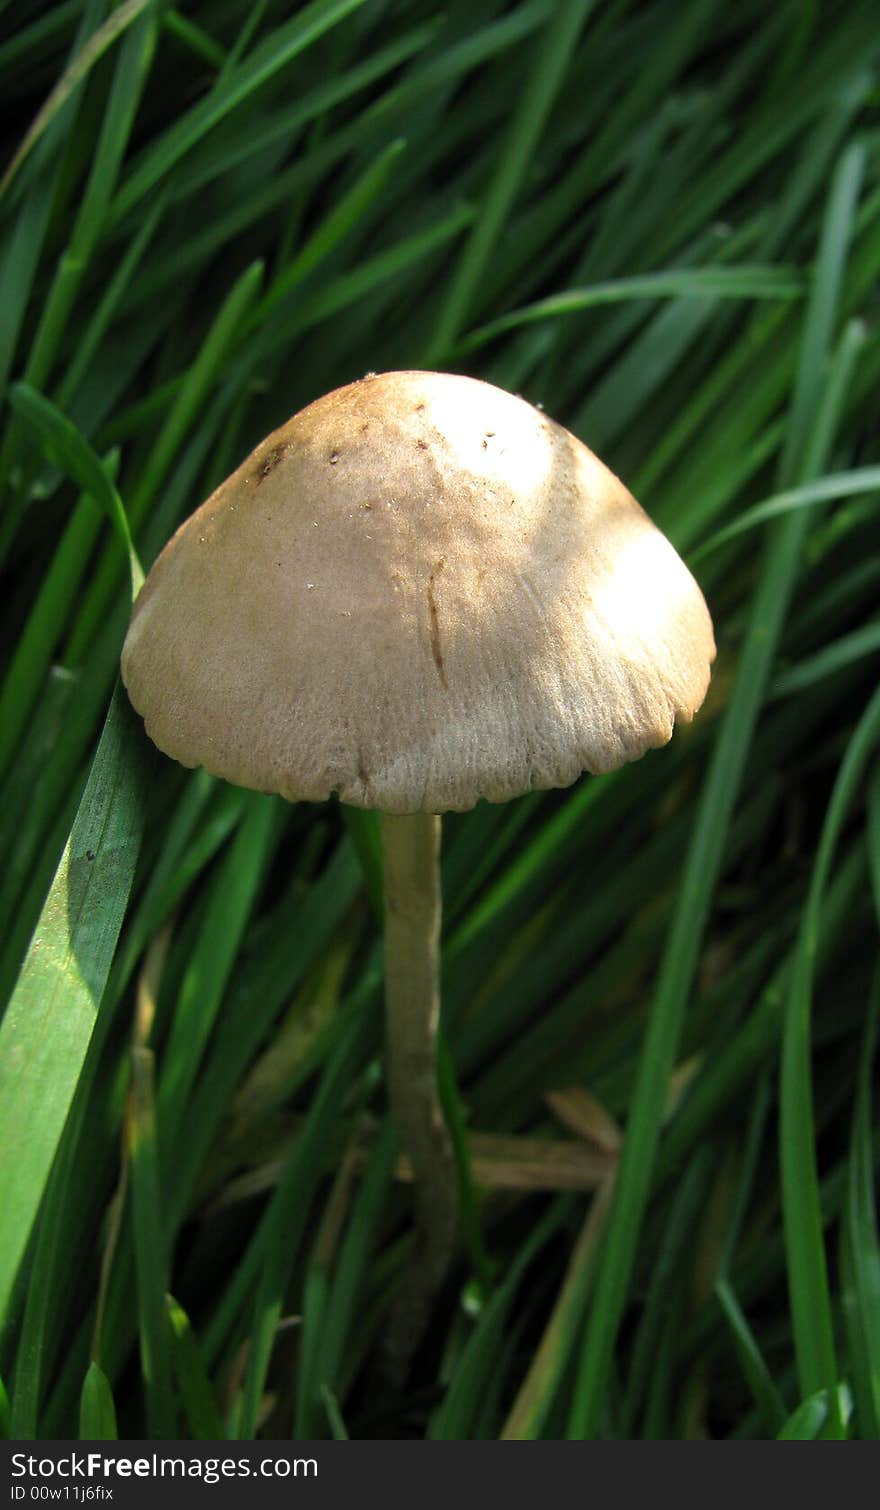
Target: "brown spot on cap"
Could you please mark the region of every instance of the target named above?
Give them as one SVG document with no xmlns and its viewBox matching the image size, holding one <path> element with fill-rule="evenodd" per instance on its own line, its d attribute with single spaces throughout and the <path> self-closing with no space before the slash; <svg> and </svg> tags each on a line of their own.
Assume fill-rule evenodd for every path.
<svg viewBox="0 0 880 1510">
<path fill-rule="evenodd" d="M 278 465 L 282 459 L 283 451 L 283 447 L 273 447 L 261 462 L 257 476 L 257 483 L 258 485 L 267 478 Z"/>
</svg>

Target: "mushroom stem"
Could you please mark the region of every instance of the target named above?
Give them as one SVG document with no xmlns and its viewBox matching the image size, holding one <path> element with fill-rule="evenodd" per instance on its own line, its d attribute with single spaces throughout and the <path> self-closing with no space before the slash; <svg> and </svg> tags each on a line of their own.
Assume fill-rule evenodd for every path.
<svg viewBox="0 0 880 1510">
<path fill-rule="evenodd" d="M 438 957 L 441 914 L 440 870 L 441 818 L 435 814 L 418 813 L 404 816 L 382 814 L 385 921 L 385 984 L 389 1094 L 399 1134 L 413 1169 L 416 1245 L 412 1263 L 399 1295 L 386 1346 L 389 1373 L 401 1383 L 427 1323 L 430 1301 L 443 1281 L 455 1249 L 458 1224 L 457 1179 L 451 1141 L 440 1106 L 437 1089 L 437 1034 L 439 1015 Z"/>
</svg>

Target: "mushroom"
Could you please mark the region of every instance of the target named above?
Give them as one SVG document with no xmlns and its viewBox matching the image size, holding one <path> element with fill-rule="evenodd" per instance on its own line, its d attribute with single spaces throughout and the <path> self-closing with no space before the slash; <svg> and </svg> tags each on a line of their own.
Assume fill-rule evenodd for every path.
<svg viewBox="0 0 880 1510">
<path fill-rule="evenodd" d="M 137 600 L 121 659 L 124 684 L 152 739 L 165 754 L 241 785 L 296 801 L 338 799 L 381 813 L 385 883 L 385 965 L 390 1099 L 415 1175 L 417 1257 L 401 1308 L 399 1356 L 411 1352 L 455 1248 L 457 1180 L 435 1086 L 440 906 L 440 813 L 572 783 L 582 772 L 605 773 L 670 740 L 676 718 L 689 721 L 705 697 L 715 650 L 711 622 L 701 591 L 675 551 L 619 480 L 575 436 L 520 398 L 470 377 L 410 370 L 369 376 L 318 399 L 272 433 L 180 528 L 158 558 Z"/>
</svg>

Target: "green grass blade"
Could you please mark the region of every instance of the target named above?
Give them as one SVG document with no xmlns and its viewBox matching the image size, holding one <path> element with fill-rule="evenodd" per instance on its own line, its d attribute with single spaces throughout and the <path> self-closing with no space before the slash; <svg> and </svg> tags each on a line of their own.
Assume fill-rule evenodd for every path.
<svg viewBox="0 0 880 1510">
<path fill-rule="evenodd" d="M 475 350 L 500 335 L 522 326 L 614 303 L 665 298 L 701 298 L 791 300 L 803 296 L 804 282 L 794 270 L 757 265 L 732 267 L 681 268 L 614 281 L 559 293 L 520 310 L 513 311 L 475 330 L 462 338 L 457 347 L 460 352 Z"/>
<path fill-rule="evenodd" d="M 165 1208 L 162 1203 L 155 1118 L 154 1059 L 151 1051 L 136 1044 L 132 1050 L 132 1074 L 128 1129 L 135 1264 L 137 1280 L 140 1349 L 148 1427 L 151 1437 L 172 1441 L 177 1434 L 170 1351 L 170 1333 L 165 1312 L 169 1262 L 165 1233 Z"/>
<path fill-rule="evenodd" d="M 112 523 L 128 557 L 131 580 L 131 597 L 135 598 L 145 578 L 137 556 L 124 506 L 106 467 L 71 421 L 48 400 L 25 383 L 18 383 L 11 389 L 10 399 L 14 412 L 39 438 L 44 454 L 79 484 L 105 512 Z"/>
<path fill-rule="evenodd" d="M 80 1402 L 79 1425 L 79 1438 L 84 1441 L 115 1441 L 118 1437 L 115 1405 L 109 1381 L 97 1363 L 91 1362 L 83 1384 Z"/>
<path fill-rule="evenodd" d="M 43 387 L 53 364 L 79 290 L 104 223 L 107 210 L 130 135 L 152 58 L 156 31 L 156 7 L 152 4 L 132 27 L 120 50 L 113 85 L 88 181 L 69 242 L 59 261 L 54 281 L 45 302 L 24 373 L 24 380 L 38 388 Z"/>
<path fill-rule="evenodd" d="M 181 984 L 174 1018 L 165 1048 L 158 1098 L 159 1126 L 163 1157 L 172 1165 L 185 1111 L 200 1060 L 211 1036 L 217 1014 L 266 865 L 280 804 L 260 794 L 247 794 L 244 819 L 217 878 Z"/>
<path fill-rule="evenodd" d="M 326 1387 L 323 1392 L 324 1404 L 331 1430 L 333 1440 L 349 1440 L 350 1436 L 336 1398 Z"/>
<path fill-rule="evenodd" d="M 70 64 L 35 119 L 0 181 L 0 198 L 5 193 L 27 157 L 55 120 L 73 93 L 79 88 L 107 50 L 154 0 L 125 0 L 88 40 Z"/>
<path fill-rule="evenodd" d="M 818 1435 L 842 1434 L 838 1379 L 853 1390 L 850 1438 L 877 1436 L 876 1134 L 868 1092 L 880 903 L 880 792 L 875 745 L 853 785 L 830 860 L 820 850 L 856 731 L 877 687 L 880 338 L 873 317 L 880 261 L 875 25 L 866 6 L 665 4 L 660 0 L 452 0 L 407 6 L 331 0 L 129 4 L 119 0 L 0 0 L 6 170 L 33 120 L 38 129 L 0 199 L 0 373 L 53 405 L 110 474 L 144 566 L 266 433 L 317 396 L 370 371 L 449 363 L 538 403 L 600 454 L 700 575 L 720 650 L 706 707 L 666 748 L 614 774 L 444 817 L 443 1044 L 438 1080 L 456 1140 L 464 1217 L 460 1251 L 402 1391 L 382 1385 L 383 1329 L 412 1235 L 381 1101 L 382 877 L 374 814 L 269 800 L 163 762 L 153 781 L 137 866 L 94 923 L 122 922 L 92 1031 L 64 982 L 53 1007 L 42 987 L 28 1017 L 48 1065 L 46 1116 L 64 1126 L 51 1158 L 35 1089 L 19 1143 L 0 1145 L 0 1197 L 23 1149 L 31 1234 L 9 1292 L 0 1357 L 18 1440 L 75 1439 L 90 1360 L 111 1387 L 121 1432 L 361 1438 L 773 1437 L 806 1390 L 798 1375 L 789 1279 L 814 1285 L 812 1321 L 799 1301 L 797 1327 L 824 1357 Z M 75 821 L 117 674 L 131 596 L 112 512 L 10 404 L 0 426 L 0 533 L 6 630 L 0 649 L 0 1005 L 11 1000 L 32 938 Z M 539 1189 L 472 1188 L 469 1130 L 531 1150 L 552 1142 Z M 808 1021 L 785 1095 L 794 1168 L 813 1124 L 812 1168 L 784 1200 L 799 1252 L 787 1250 L 778 1143 L 782 1032 L 797 994 Z M 131 1020 L 156 1061 L 134 1212 L 128 1156 Z M 556 1224 L 513 1290 L 504 1286 L 547 1216 Z M 64 1119 L 52 1080 L 63 1062 L 73 1097 Z M 581 1192 L 556 1199 L 545 1189 L 551 1169 Z M 0 1212 L 0 1267 L 16 1223 Z M 131 760 L 148 750 L 132 724 Z"/>
<path fill-rule="evenodd" d="M 102 511 L 88 492 L 81 495 L 55 553 L 9 663 L 0 694 L 0 776 L 5 772 L 47 677 L 53 653 L 62 635 L 72 601 L 84 573 L 102 521 Z M 114 485 L 118 453 L 107 458 L 106 466 Z"/>
<path fill-rule="evenodd" d="M 847 1175 L 847 1193 L 843 1230 L 843 1246 L 847 1277 L 844 1294 L 856 1415 L 861 1440 L 880 1440 L 880 1239 L 877 1222 L 872 1141 L 872 1073 L 880 1025 L 880 975 L 876 979 L 864 1031 Z"/>
<path fill-rule="evenodd" d="M 294 259 L 277 275 L 272 285 L 253 311 L 248 323 L 249 327 L 257 328 L 272 312 L 363 218 L 373 201 L 382 193 L 406 145 L 405 141 L 399 139 L 390 143 L 370 165 L 334 208 L 318 230 L 306 243 Z"/>
<path fill-rule="evenodd" d="M 566 1208 L 564 1200 L 552 1204 L 520 1249 L 504 1280 L 483 1309 L 471 1335 L 465 1344 L 461 1360 L 443 1401 L 431 1418 L 428 1435 L 431 1440 L 465 1440 L 470 1437 L 474 1420 L 496 1364 L 516 1292 L 529 1266 L 557 1228 Z"/>
<path fill-rule="evenodd" d="M 158 196 L 156 204 L 144 215 L 135 235 L 125 249 L 124 254 L 115 267 L 98 304 L 72 355 L 66 371 L 58 386 L 57 401 L 61 409 L 68 409 L 83 387 L 86 377 L 103 342 L 161 220 L 164 204 L 163 196 Z"/>
<path fill-rule="evenodd" d="M 370 1161 L 356 1197 L 331 1282 L 317 1290 L 322 1302 L 317 1309 L 317 1326 L 308 1327 L 308 1311 L 304 1317 L 303 1365 L 300 1371 L 296 1436 L 309 1438 L 326 1408 L 326 1395 L 337 1388 L 346 1345 L 355 1322 L 358 1304 L 361 1300 L 379 1225 L 393 1177 L 397 1146 L 395 1128 L 387 1118 L 374 1143 Z"/>
<path fill-rule="evenodd" d="M 370 1013 L 362 1015 L 355 1031 L 342 1040 L 327 1067 L 288 1166 L 276 1192 L 266 1226 L 265 1250 L 256 1294 L 252 1340 L 236 1437 L 246 1440 L 254 1438 L 262 1393 L 283 1305 L 284 1293 L 298 1246 L 302 1239 L 320 1169 L 318 1155 L 335 1116 L 340 1088 L 348 1082 L 374 1026 Z"/>
<path fill-rule="evenodd" d="M 455 270 L 425 357 L 426 366 L 436 367 L 454 343 L 467 316 L 494 245 L 508 215 L 570 61 L 575 43 L 593 8 L 593 0 L 561 0 L 549 23 L 531 78 L 513 117 L 508 138 L 475 226 Z"/>
<path fill-rule="evenodd" d="M 67 101 L 49 125 L 44 139 L 34 151 L 30 184 L 26 170 L 21 183 L 26 187 L 23 205 L 18 209 L 0 255 L 0 286 L 3 290 L 4 318 L 0 325 L 0 388 L 5 389 L 15 356 L 21 326 L 25 317 L 47 232 L 53 200 L 61 187 L 64 153 L 69 134 L 79 121 L 79 100 Z M 75 58 L 80 46 L 86 45 L 91 30 L 97 26 L 102 14 L 101 0 L 89 0 L 80 11 L 80 23 L 71 50 Z M 0 531 L 0 559 L 4 559 L 17 524 L 14 512 L 9 509 Z M 5 465 L 6 444 L 0 450 Z"/>
<path fill-rule="evenodd" d="M 478 1199 L 472 1172 L 465 1114 L 457 1082 L 454 1063 L 446 1037 L 441 1028 L 438 1041 L 437 1079 L 439 1099 L 452 1144 L 456 1167 L 460 1209 L 459 1220 L 462 1234 L 469 1259 L 483 1296 L 488 1296 L 492 1286 L 492 1265 L 485 1245 L 480 1217 Z"/>
<path fill-rule="evenodd" d="M 804 1400 L 788 1418 L 778 1434 L 777 1440 L 815 1440 L 821 1437 L 834 1413 L 843 1421 L 848 1415 L 850 1407 L 849 1392 L 844 1384 L 835 1392 L 834 1409 L 832 1413 L 831 1400 L 827 1391 L 819 1391 Z"/>
<path fill-rule="evenodd" d="M 132 882 L 144 822 L 146 781 L 141 734 L 121 689 L 117 687 L 79 810 L 16 988 L 0 1027 L 0 1142 L 7 1154 L 0 1165 L 0 1210 L 3 1214 L 0 1247 L 0 1316 L 5 1312 L 68 1112 L 95 1023 Z"/>
<path fill-rule="evenodd" d="M 460 205 L 435 223 L 368 259 L 324 285 L 295 317 L 286 329 L 282 324 L 276 331 L 269 327 L 262 342 L 262 351 L 266 356 L 290 339 L 292 335 L 305 333 L 351 306 L 360 304 L 375 294 L 382 286 L 400 278 L 411 268 L 423 263 L 428 256 L 441 248 L 472 221 L 474 212 L 470 205 Z"/>
<path fill-rule="evenodd" d="M 872 622 L 824 647 L 821 651 L 781 673 L 775 680 L 770 690 L 771 698 L 785 697 L 813 686 L 817 681 L 836 675 L 839 671 L 864 657 L 880 652 L 880 623 Z"/>
<path fill-rule="evenodd" d="M 597 1431 L 648 1190 L 667 1089 L 709 905 L 750 743 L 795 579 L 804 525 L 804 515 L 794 514 L 777 525 L 762 572 L 735 681 L 701 798 L 669 938 L 664 954 L 633 1095 L 633 1110 L 624 1144 L 620 1172 L 586 1331 L 581 1367 L 567 1430 L 574 1439 L 593 1436 Z M 828 438 L 818 420 L 824 374 L 844 270 L 864 154 L 858 149 L 843 156 L 830 193 L 780 472 L 782 485 L 811 480 L 824 464 Z"/>
<path fill-rule="evenodd" d="M 256 296 L 263 278 L 263 263 L 258 261 L 247 268 L 236 281 L 222 305 L 183 383 L 172 408 L 155 442 L 137 488 L 130 498 L 129 512 L 132 528 L 137 528 L 165 477 L 221 365 L 248 309 Z M 105 615 L 115 576 L 113 562 L 106 559 L 96 574 L 75 625 L 67 650 L 67 659 L 77 665 L 86 654 L 90 640 Z"/>
<path fill-rule="evenodd" d="M 381 830 L 378 814 L 365 809 L 343 806 L 342 811 L 348 834 L 362 870 L 364 887 L 375 917 L 381 923 L 384 911 Z"/>
<path fill-rule="evenodd" d="M 258 294 L 263 281 L 264 267 L 260 259 L 248 266 L 236 280 L 223 301 L 189 370 L 168 416 L 159 433 L 138 487 L 132 496 L 130 511 L 133 522 L 137 524 L 162 483 L 175 455 L 195 418 L 211 385 L 216 382 L 234 342 L 238 339 L 251 306 Z"/>
<path fill-rule="evenodd" d="M 791 1309 L 800 1384 L 805 1396 L 826 1389 L 830 1401 L 836 1401 L 838 1379 L 818 1183 L 812 1103 L 811 1028 L 812 969 L 821 925 L 822 904 L 837 840 L 866 764 L 880 738 L 880 689 L 869 704 L 850 741 L 836 780 L 821 835 L 795 961 L 795 969 L 786 1007 L 780 1085 L 780 1162 Z M 834 1409 L 828 1425 L 834 1430 Z"/>
<path fill-rule="evenodd" d="M 222 71 L 227 61 L 227 54 L 208 32 L 173 8 L 165 10 L 162 20 L 164 28 L 197 56 L 216 70 Z"/>
<path fill-rule="evenodd" d="M 181 118 L 149 152 L 124 185 L 115 204 L 115 219 L 122 219 L 210 131 L 326 32 L 363 4 L 365 0 L 314 0 L 284 26 L 278 28 L 264 40 L 248 59 L 220 78 L 215 89 Z"/>
<path fill-rule="evenodd" d="M 102 1031 L 102 1021 L 99 1017 L 41 1206 L 29 1260 L 27 1295 L 17 1343 L 12 1407 L 14 1435 L 25 1440 L 38 1437 L 40 1403 L 53 1360 L 52 1335 L 64 1289 L 65 1262 L 75 1220 L 71 1215 L 74 1208 L 78 1214 L 88 1209 L 88 1195 L 77 1183 L 76 1152 L 84 1146 L 84 1112 L 93 1092 Z M 99 1330 L 96 1326 L 91 1361 L 100 1363 Z M 112 1012 L 109 986 L 105 996 L 104 1012 Z"/>
<path fill-rule="evenodd" d="M 600 1186 L 593 1199 L 568 1263 L 568 1267 L 543 1335 L 527 1374 L 522 1382 L 501 1433 L 501 1440 L 541 1440 L 569 1366 L 576 1335 L 575 1323 L 594 1275 L 596 1251 L 607 1215 L 613 1182 L 610 1178 Z"/>
<path fill-rule="evenodd" d="M 185 1311 L 171 1295 L 166 1296 L 168 1320 L 172 1333 L 172 1353 L 183 1411 L 193 1440 L 223 1440 L 226 1434 L 224 1424 L 197 1340 Z"/>
<path fill-rule="evenodd" d="M 357 864 L 347 846 L 343 844 L 292 916 L 295 920 L 264 955 L 251 963 L 251 969 L 231 995 L 228 1011 L 215 1036 L 208 1062 L 192 1099 L 188 1134 L 174 1167 L 175 1187 L 172 1193 L 172 1231 L 184 1215 L 193 1180 L 209 1150 L 240 1075 L 270 1031 L 279 1010 L 328 943 L 358 888 Z"/>
<path fill-rule="evenodd" d="M 689 554 L 689 562 L 693 567 L 720 546 L 742 533 L 783 515 L 793 509 L 812 507 L 817 504 L 838 499 L 855 497 L 880 490 L 880 466 L 855 469 L 851 472 L 828 476 L 813 483 L 777 494 L 745 511 L 732 522 L 714 533 L 711 537 Z"/>
<path fill-rule="evenodd" d="M 768 1430 L 775 1436 L 784 1428 L 786 1417 L 784 1404 L 730 1282 L 723 1278 L 717 1283 L 715 1293 L 731 1331 L 739 1359 L 753 1396 Z"/>
<path fill-rule="evenodd" d="M 80 0 L 66 0 L 66 2 L 53 6 L 52 10 L 15 31 L 0 47 L 0 69 L 8 69 L 10 65 L 23 66 L 35 55 L 39 56 L 46 47 L 51 51 L 52 46 L 69 33 L 81 9 Z M 0 14 L 6 9 L 11 0 L 3 0 L 0 4 Z"/>
</svg>

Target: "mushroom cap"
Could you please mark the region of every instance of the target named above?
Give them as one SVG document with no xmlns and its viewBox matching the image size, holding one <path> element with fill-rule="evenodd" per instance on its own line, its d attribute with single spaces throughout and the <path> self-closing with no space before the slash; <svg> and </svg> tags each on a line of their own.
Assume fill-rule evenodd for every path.
<svg viewBox="0 0 880 1510">
<path fill-rule="evenodd" d="M 480 799 L 503 801 L 531 789 L 566 786 L 584 771 L 607 772 L 669 740 L 676 717 L 689 721 L 705 697 L 715 650 L 711 621 L 701 592 L 679 556 L 618 479 L 572 434 L 518 397 L 469 377 L 410 370 L 373 375 L 319 398 L 271 434 L 180 528 L 160 554 L 137 600 L 122 655 L 122 678 L 151 738 L 165 754 L 241 785 L 298 800 L 324 800 L 335 791 L 345 803 L 396 813 L 469 809 Z"/>
</svg>

